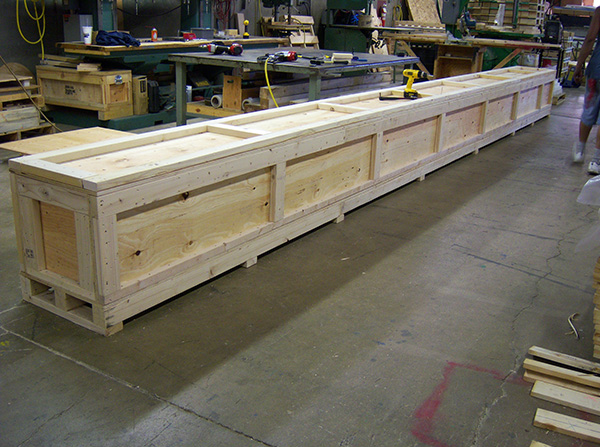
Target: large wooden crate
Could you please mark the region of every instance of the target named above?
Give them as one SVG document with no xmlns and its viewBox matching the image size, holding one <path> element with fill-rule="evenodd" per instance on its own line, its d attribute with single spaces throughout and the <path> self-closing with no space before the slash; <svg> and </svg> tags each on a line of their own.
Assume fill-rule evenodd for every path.
<svg viewBox="0 0 600 447">
<path fill-rule="evenodd" d="M 380 95 L 402 97 L 402 88 L 392 88 L 232 117 L 10 160 L 11 177 L 24 299 L 88 328 L 107 335 L 121 329 L 124 320 L 236 266 L 254 264 L 259 255 L 329 221 L 340 220 L 346 212 L 395 189 L 550 114 L 554 70 L 518 67 L 417 84 L 423 98 L 415 100 L 379 100 Z"/>
<path fill-rule="evenodd" d="M 99 120 L 107 120 L 122 117 L 133 115 L 132 84 L 132 78 L 131 71 L 123 70 L 84 72 L 75 69 L 49 66 L 37 66 L 36 70 L 38 79 L 46 104 L 97 111 Z"/>
</svg>

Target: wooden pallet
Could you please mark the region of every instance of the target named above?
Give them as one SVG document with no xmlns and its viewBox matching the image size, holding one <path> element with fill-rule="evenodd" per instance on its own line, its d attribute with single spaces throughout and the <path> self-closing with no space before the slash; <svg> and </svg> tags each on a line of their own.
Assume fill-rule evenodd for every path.
<svg viewBox="0 0 600 447">
<path fill-rule="evenodd" d="M 26 138 L 38 136 L 51 134 L 55 131 L 51 124 L 45 122 L 38 125 L 8 132 L 0 133 L 0 148 L 2 148 L 3 143 L 10 142 L 18 141 Z"/>
<path fill-rule="evenodd" d="M 106 335 L 122 329 L 123 321 L 238 265 L 252 266 L 260 255 L 327 222 L 341 221 L 345 213 L 447 164 L 550 114 L 554 70 L 518 67 L 419 83 L 420 100 L 380 101 L 380 95 L 402 97 L 404 88 L 396 87 L 247 114 L 11 160 L 10 169 L 24 299 L 85 327 Z"/>
<path fill-rule="evenodd" d="M 561 94 L 556 96 L 553 96 L 552 100 L 552 104 L 555 105 L 559 105 L 563 103 L 566 99 L 566 94 L 564 93 Z"/>
</svg>

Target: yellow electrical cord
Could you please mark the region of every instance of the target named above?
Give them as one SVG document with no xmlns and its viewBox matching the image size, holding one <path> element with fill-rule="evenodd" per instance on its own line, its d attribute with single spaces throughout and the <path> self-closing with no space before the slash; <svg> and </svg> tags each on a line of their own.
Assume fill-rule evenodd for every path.
<svg viewBox="0 0 600 447">
<path fill-rule="evenodd" d="M 45 5 L 44 0 L 32 0 L 34 8 L 35 14 L 36 15 L 32 15 L 27 5 L 27 0 L 23 0 L 24 5 L 27 13 L 31 19 L 35 21 L 38 29 L 39 39 L 35 41 L 31 41 L 26 38 L 23 33 L 20 26 L 19 9 L 19 0 L 16 0 L 16 18 L 17 26 L 19 33 L 25 42 L 29 44 L 34 45 L 40 43 L 41 47 L 42 60 L 45 56 L 45 52 L 44 49 L 43 38 L 45 34 L 46 27 L 45 14 Z M 42 2 L 42 11 L 38 15 L 37 4 L 38 1 Z M 40 21 L 42 21 L 42 27 L 40 27 Z"/>
<path fill-rule="evenodd" d="M 268 88 L 270 94 L 277 109 L 278 108 L 279 108 L 272 91 L 269 80 L 267 67 L 268 65 L 268 57 L 265 61 L 264 69 L 266 81 Z"/>
</svg>

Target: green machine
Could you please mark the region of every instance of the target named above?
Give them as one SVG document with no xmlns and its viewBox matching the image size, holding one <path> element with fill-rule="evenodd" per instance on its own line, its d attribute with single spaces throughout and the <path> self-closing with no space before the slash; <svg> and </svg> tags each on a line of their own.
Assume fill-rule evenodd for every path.
<svg viewBox="0 0 600 447">
<path fill-rule="evenodd" d="M 351 52 L 353 51 L 362 52 L 367 52 L 371 39 L 371 31 L 358 29 L 357 24 L 343 24 L 335 23 L 335 16 L 341 11 L 355 11 L 364 10 L 368 15 L 370 11 L 372 0 L 327 0 L 326 19 L 324 34 L 324 46 L 326 49 Z"/>
</svg>

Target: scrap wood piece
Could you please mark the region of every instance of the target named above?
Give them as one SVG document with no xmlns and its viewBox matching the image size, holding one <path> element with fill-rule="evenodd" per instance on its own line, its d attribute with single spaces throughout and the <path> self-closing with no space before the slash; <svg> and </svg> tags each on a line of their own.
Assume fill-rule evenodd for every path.
<svg viewBox="0 0 600 447">
<path fill-rule="evenodd" d="M 551 384 L 555 385 L 572 390 L 578 391 L 586 394 L 596 396 L 600 396 L 600 389 L 595 388 L 572 382 L 554 377 L 538 373 L 531 371 L 525 371 L 523 377 L 524 381 L 531 383 L 535 383 L 536 381 L 540 381 Z"/>
<path fill-rule="evenodd" d="M 533 424 L 534 426 L 554 431 L 577 438 L 593 442 L 600 442 L 600 424 L 595 423 L 572 417 L 549 411 L 539 408 L 536 412 Z"/>
<path fill-rule="evenodd" d="M 536 346 L 532 346 L 528 351 L 530 355 L 557 363 L 575 368 L 592 373 L 600 374 L 600 364 L 598 363 L 579 358 L 571 355 L 561 353 Z"/>
<path fill-rule="evenodd" d="M 530 447 L 552 447 L 548 445 L 537 441 L 532 441 L 530 445 Z"/>
<path fill-rule="evenodd" d="M 565 368 L 530 359 L 526 359 L 524 362 L 525 369 L 571 381 L 600 389 L 600 377 L 594 375 Z"/>
<path fill-rule="evenodd" d="M 531 391 L 531 396 L 579 410 L 596 415 L 600 415 L 600 397 L 591 395 L 577 391 L 571 390 L 541 381 L 536 381 Z"/>
<path fill-rule="evenodd" d="M 410 13 L 414 21 L 420 23 L 433 24 L 437 26 L 441 26 L 441 23 L 437 8 L 436 0 L 409 0 L 407 3 Z"/>
</svg>

